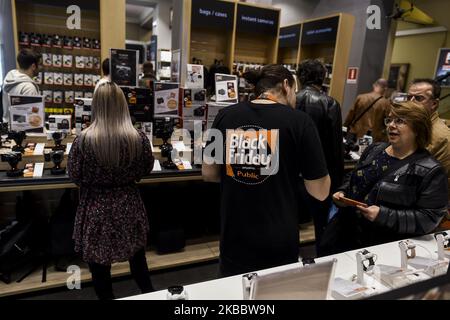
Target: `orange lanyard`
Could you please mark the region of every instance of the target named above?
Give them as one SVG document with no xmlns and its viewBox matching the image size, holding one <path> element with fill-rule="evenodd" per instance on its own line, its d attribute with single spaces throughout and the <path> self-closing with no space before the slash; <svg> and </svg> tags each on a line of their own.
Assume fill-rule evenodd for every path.
<svg viewBox="0 0 450 320">
<path fill-rule="evenodd" d="M 264 100 L 268 100 L 272 101 L 276 103 L 278 103 L 278 102 L 274 96 L 272 94 L 268 93 L 264 93 L 260 95 L 257 99 Z"/>
</svg>

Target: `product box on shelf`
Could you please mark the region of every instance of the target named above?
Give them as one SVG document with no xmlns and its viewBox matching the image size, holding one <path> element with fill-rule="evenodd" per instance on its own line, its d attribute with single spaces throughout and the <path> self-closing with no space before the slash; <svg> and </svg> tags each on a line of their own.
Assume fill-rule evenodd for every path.
<svg viewBox="0 0 450 320">
<path fill-rule="evenodd" d="M 90 39 L 86 37 L 84 37 L 83 40 L 83 48 L 87 49 L 91 49 L 92 47 L 91 39 Z"/>
<path fill-rule="evenodd" d="M 88 91 L 84 93 L 84 98 L 88 99 L 92 99 L 93 97 L 93 92 Z"/>
<path fill-rule="evenodd" d="M 53 72 L 45 72 L 44 75 L 44 83 L 47 85 L 53 85 L 54 83 L 54 76 Z"/>
<path fill-rule="evenodd" d="M 65 91 L 65 103 L 68 104 L 73 104 L 75 100 L 74 93 L 74 91 Z"/>
<path fill-rule="evenodd" d="M 101 76 L 99 75 L 93 75 L 93 80 L 92 78 L 93 84 L 95 87 L 101 79 Z"/>
<path fill-rule="evenodd" d="M 52 59 L 53 64 L 52 62 L 53 67 L 62 67 L 62 62 L 63 58 L 62 55 L 58 54 L 53 54 Z"/>
<path fill-rule="evenodd" d="M 75 64 L 76 68 L 80 69 L 84 69 L 85 67 L 85 57 L 83 56 L 76 56 L 75 59 Z"/>
<path fill-rule="evenodd" d="M 72 86 L 73 84 L 73 74 L 69 73 L 65 73 L 64 76 L 64 85 L 67 86 Z"/>
<path fill-rule="evenodd" d="M 127 100 L 129 111 L 133 121 L 138 122 L 145 123 L 152 122 L 154 118 L 154 103 L 153 90 L 149 89 L 142 88 L 122 87 L 121 88 Z"/>
<path fill-rule="evenodd" d="M 40 47 L 41 45 L 41 35 L 39 34 L 32 33 L 30 37 L 30 45 L 34 47 Z"/>
<path fill-rule="evenodd" d="M 82 47 L 82 39 L 79 37 L 74 37 L 73 40 L 73 49 L 81 49 Z"/>
<path fill-rule="evenodd" d="M 84 67 L 87 69 L 93 69 L 94 65 L 94 60 L 92 56 L 85 56 L 84 59 Z"/>
<path fill-rule="evenodd" d="M 180 109 L 180 117 L 182 117 L 183 121 L 196 120 L 206 120 L 207 113 L 206 100 L 206 89 L 186 89 L 180 88 L 180 102 L 181 100 Z"/>
<path fill-rule="evenodd" d="M 75 86 L 84 86 L 84 75 L 82 74 L 75 74 L 74 77 L 74 82 Z"/>
<path fill-rule="evenodd" d="M 64 47 L 65 49 L 69 49 L 69 50 L 73 49 L 73 38 L 71 36 L 67 36 L 65 37 L 64 38 Z"/>
<path fill-rule="evenodd" d="M 10 95 L 10 100 L 11 104 L 10 109 L 10 119 L 11 131 L 22 131 L 34 133 L 44 133 L 44 122 L 45 118 L 44 107 L 44 98 L 41 96 L 24 96 Z"/>
<path fill-rule="evenodd" d="M 24 32 L 19 32 L 19 43 L 20 45 L 29 46 L 30 44 L 30 35 L 28 33 Z"/>
<path fill-rule="evenodd" d="M 93 75 L 91 74 L 84 74 L 84 86 L 93 86 Z"/>
<path fill-rule="evenodd" d="M 179 83 L 160 82 L 156 82 L 155 85 L 154 97 L 155 101 L 154 103 L 155 107 L 155 116 L 178 116 L 179 94 Z"/>
<path fill-rule="evenodd" d="M 51 48 L 53 43 L 53 39 L 51 35 L 47 35 L 43 34 L 41 38 L 41 43 L 42 47 L 49 48 Z"/>
<path fill-rule="evenodd" d="M 101 69 L 101 59 L 98 57 L 94 57 L 93 60 L 94 65 L 94 69 L 99 70 Z"/>
<path fill-rule="evenodd" d="M 72 68 L 73 66 L 73 56 L 71 55 L 64 55 L 63 58 L 63 66 L 66 68 Z"/>
<path fill-rule="evenodd" d="M 93 39 L 92 42 L 92 49 L 96 50 L 100 50 L 101 49 L 101 45 L 99 40 L 97 39 Z"/>
<path fill-rule="evenodd" d="M 84 98 L 84 92 L 82 91 L 75 91 L 74 95 L 75 99 L 80 99 Z"/>
<path fill-rule="evenodd" d="M 185 87 L 191 89 L 200 89 L 204 88 L 204 67 L 205 66 L 201 65 L 188 64 L 187 67 L 187 76 L 186 80 Z"/>
<path fill-rule="evenodd" d="M 53 94 L 53 103 L 56 104 L 62 104 L 63 102 L 63 92 L 61 91 L 54 91 Z"/>
<path fill-rule="evenodd" d="M 91 122 L 92 113 L 91 109 L 92 103 L 92 99 L 87 99 L 81 98 L 83 99 L 76 99 L 75 102 L 75 125 L 77 134 L 80 134 L 82 130 L 83 130 L 90 126 Z"/>
<path fill-rule="evenodd" d="M 35 77 L 34 81 L 37 85 L 41 85 L 42 83 L 43 77 L 43 73 L 41 72 L 40 71 L 36 77 Z"/>
<path fill-rule="evenodd" d="M 63 39 L 62 37 L 58 35 L 54 35 L 53 38 L 53 40 L 52 47 L 57 48 L 62 48 L 63 46 Z"/>
<path fill-rule="evenodd" d="M 63 85 L 64 83 L 64 77 L 63 73 L 54 73 L 54 84 L 57 85 Z"/>
<path fill-rule="evenodd" d="M 72 125 L 71 127 L 72 116 L 70 115 L 50 115 L 49 118 L 49 130 L 52 131 L 59 131 L 67 133 L 71 131 Z"/>
<path fill-rule="evenodd" d="M 49 90 L 45 90 L 43 91 L 44 101 L 46 103 L 53 103 L 53 91 Z"/>
<path fill-rule="evenodd" d="M 43 66 L 47 67 L 51 67 L 53 63 L 52 56 L 52 54 L 50 53 L 43 53 L 42 56 L 42 60 Z"/>
</svg>

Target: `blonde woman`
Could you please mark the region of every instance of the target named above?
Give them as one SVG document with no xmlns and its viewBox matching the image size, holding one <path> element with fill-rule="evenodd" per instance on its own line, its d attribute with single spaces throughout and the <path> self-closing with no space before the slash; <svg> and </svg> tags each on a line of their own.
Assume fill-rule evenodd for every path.
<svg viewBox="0 0 450 320">
<path fill-rule="evenodd" d="M 118 86 L 110 82 L 100 85 L 94 95 L 92 110 L 93 123 L 74 142 L 69 156 L 68 169 L 70 177 L 80 188 L 80 201 L 77 212 L 74 231 L 75 248 L 89 265 L 96 293 L 100 299 L 113 299 L 111 275 L 111 264 L 118 262 L 129 261 L 132 275 L 143 293 L 153 291 L 145 255 L 145 249 L 149 227 L 146 212 L 137 187 L 135 183 L 152 171 L 154 160 L 149 142 L 145 135 L 137 131 L 132 124 L 124 94 Z"/>
</svg>

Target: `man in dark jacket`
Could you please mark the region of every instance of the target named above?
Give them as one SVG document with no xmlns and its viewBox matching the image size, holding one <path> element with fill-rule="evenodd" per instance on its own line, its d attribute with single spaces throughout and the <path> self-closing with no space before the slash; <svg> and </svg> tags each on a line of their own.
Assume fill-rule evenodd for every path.
<svg viewBox="0 0 450 320">
<path fill-rule="evenodd" d="M 339 103 L 334 99 L 326 94 L 322 89 L 327 70 L 323 64 L 317 60 L 306 60 L 299 65 L 298 76 L 302 89 L 297 96 L 297 109 L 306 112 L 313 120 L 318 130 L 329 173 L 331 178 L 331 194 L 341 185 L 344 174 L 344 161 L 342 125 L 342 115 Z M 319 243 L 324 228 L 327 223 L 328 212 L 331 202 L 331 197 L 324 202 L 320 202 L 309 196 L 305 191 L 303 181 L 300 184 L 300 192 L 302 200 L 301 210 L 301 216 L 309 215 L 313 217 L 315 226 L 316 236 L 316 242 Z M 318 246 L 317 252 L 320 257 L 320 249 Z"/>
</svg>

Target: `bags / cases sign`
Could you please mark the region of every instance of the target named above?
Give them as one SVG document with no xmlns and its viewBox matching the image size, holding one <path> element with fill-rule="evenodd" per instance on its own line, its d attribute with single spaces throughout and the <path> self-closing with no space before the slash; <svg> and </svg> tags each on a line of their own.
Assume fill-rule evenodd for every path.
<svg viewBox="0 0 450 320">
<path fill-rule="evenodd" d="M 191 23 L 192 27 L 205 28 L 212 28 L 226 30 L 233 30 L 234 14 L 234 3 L 230 2 L 211 0 L 192 0 Z"/>
<path fill-rule="evenodd" d="M 9 95 L 11 105 L 10 112 L 10 123 L 12 131 L 24 131 L 30 133 L 43 133 L 44 131 L 45 112 L 44 111 L 44 96 L 31 96 Z"/>
<path fill-rule="evenodd" d="M 114 49 L 110 49 L 110 68 L 111 80 L 118 85 L 121 86 L 135 87 L 138 86 L 138 71 L 139 51 L 130 50 Z"/>
<path fill-rule="evenodd" d="M 248 32 L 276 36 L 278 35 L 279 21 L 279 17 L 280 11 L 276 10 L 239 4 L 237 12 L 237 27 L 239 31 Z"/>
</svg>

